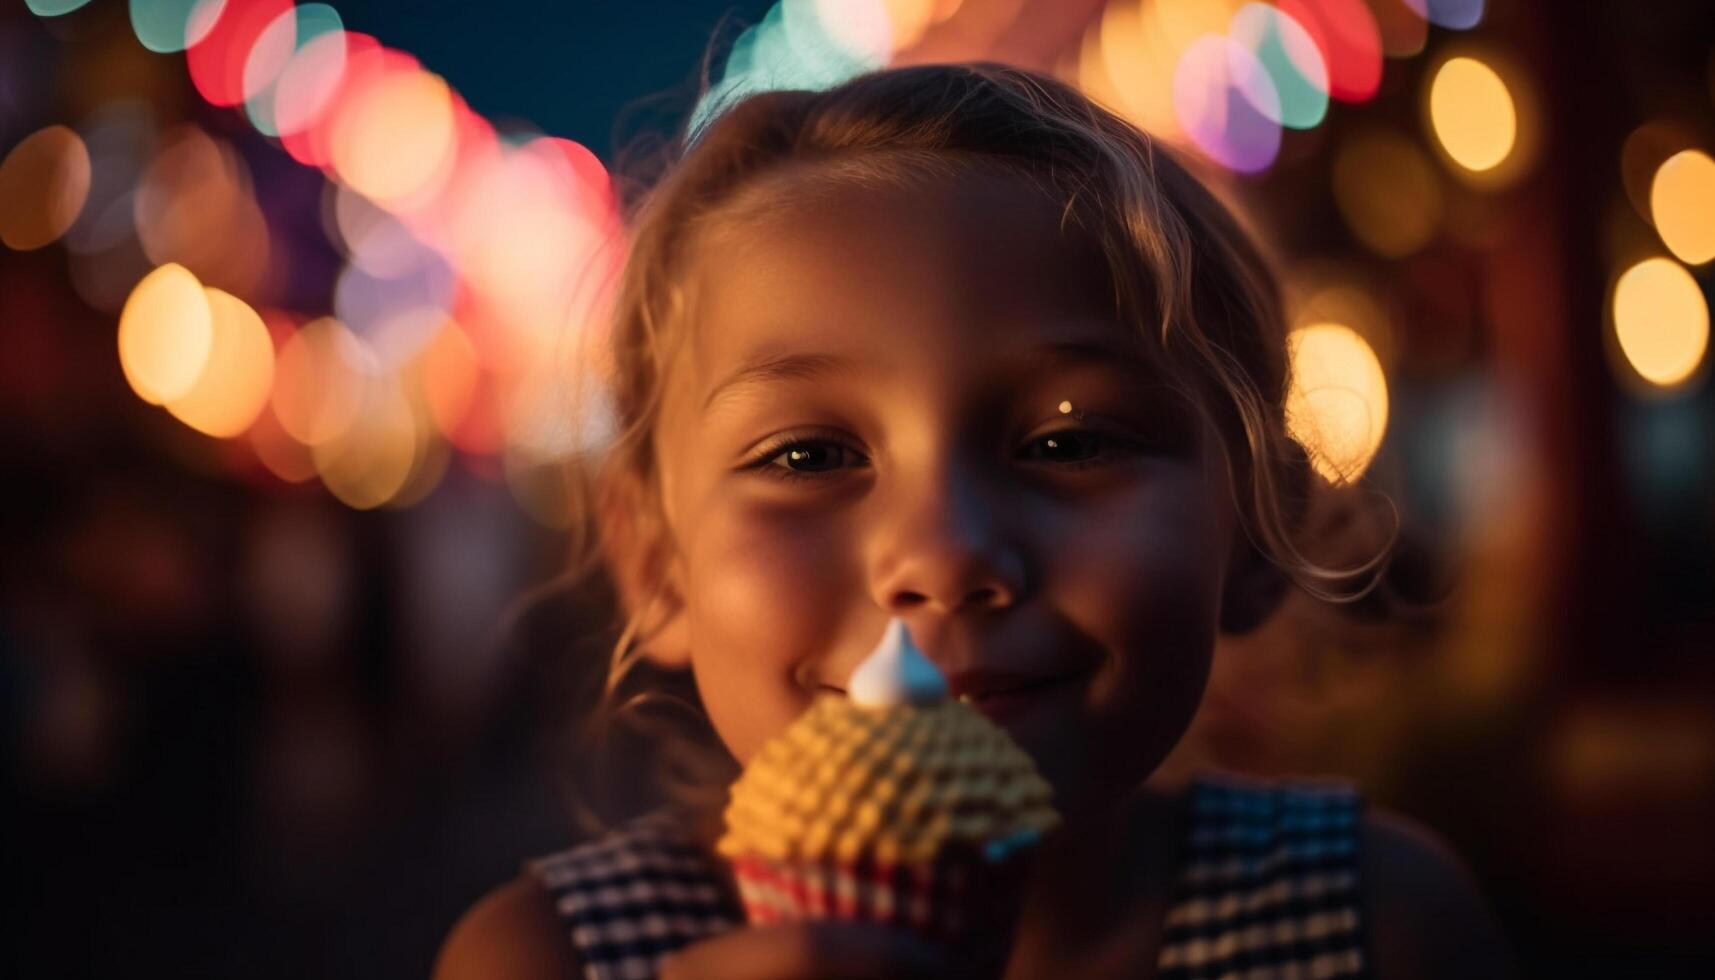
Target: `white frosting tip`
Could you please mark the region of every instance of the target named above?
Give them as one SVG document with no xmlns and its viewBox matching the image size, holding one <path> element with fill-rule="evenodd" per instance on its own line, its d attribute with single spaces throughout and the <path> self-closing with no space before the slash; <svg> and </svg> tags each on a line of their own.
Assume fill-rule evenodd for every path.
<svg viewBox="0 0 1715 980">
<path fill-rule="evenodd" d="M 881 708 L 905 705 L 928 706 L 945 699 L 948 694 L 947 682 L 936 666 L 923 655 L 913 642 L 903 620 L 894 616 L 889 622 L 877 646 L 853 672 L 847 684 L 848 697 L 855 703 L 865 707 Z"/>
</svg>

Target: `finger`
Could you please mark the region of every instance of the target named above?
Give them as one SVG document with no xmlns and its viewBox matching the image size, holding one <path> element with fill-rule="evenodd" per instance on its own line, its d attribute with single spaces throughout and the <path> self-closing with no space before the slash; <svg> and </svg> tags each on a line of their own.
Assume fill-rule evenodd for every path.
<svg viewBox="0 0 1715 980">
<path fill-rule="evenodd" d="M 907 979 L 949 976 L 957 971 L 946 951 L 909 931 L 866 923 L 784 923 L 736 930 L 688 947 L 662 961 L 659 976 L 665 980 L 849 980 L 885 977 Z"/>
</svg>

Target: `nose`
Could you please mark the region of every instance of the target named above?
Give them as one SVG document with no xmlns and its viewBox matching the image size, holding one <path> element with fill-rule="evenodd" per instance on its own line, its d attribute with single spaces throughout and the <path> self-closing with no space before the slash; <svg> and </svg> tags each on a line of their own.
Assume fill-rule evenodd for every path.
<svg viewBox="0 0 1715 980">
<path fill-rule="evenodd" d="M 875 602 L 891 614 L 950 613 L 1008 608 L 1022 600 L 1027 586 L 1025 557 L 1004 517 L 1007 511 L 997 489 L 985 486 L 977 467 L 947 464 L 937 473 L 895 490 L 875 556 L 871 578 Z"/>
</svg>

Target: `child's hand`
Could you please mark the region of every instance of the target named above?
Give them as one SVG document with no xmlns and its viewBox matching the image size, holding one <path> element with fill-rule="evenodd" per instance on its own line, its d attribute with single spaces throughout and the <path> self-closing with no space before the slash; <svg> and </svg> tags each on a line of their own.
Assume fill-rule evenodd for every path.
<svg viewBox="0 0 1715 980">
<path fill-rule="evenodd" d="M 946 950 L 910 932 L 869 923 L 817 922 L 781 924 L 738 929 L 685 948 L 662 962 L 660 980 L 724 980 L 729 977 L 750 980 L 869 980 L 873 978 L 934 978 L 975 975 L 959 971 L 969 968 Z"/>
</svg>

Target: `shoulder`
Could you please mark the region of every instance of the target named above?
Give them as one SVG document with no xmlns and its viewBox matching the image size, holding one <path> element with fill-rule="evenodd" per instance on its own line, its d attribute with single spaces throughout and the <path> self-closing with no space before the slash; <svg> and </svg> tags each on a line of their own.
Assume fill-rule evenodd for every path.
<svg viewBox="0 0 1715 980">
<path fill-rule="evenodd" d="M 573 947 L 556 916 L 550 895 L 533 875 L 526 873 L 489 893 L 458 921 L 441 949 L 433 974 L 435 980 L 487 980 L 491 978 L 519 978 L 525 980 L 563 980 L 583 975 Z"/>
<path fill-rule="evenodd" d="M 1371 809 L 1360 827 L 1360 880 L 1375 975 L 1386 980 L 1422 977 L 1504 978 L 1514 974 L 1505 941 L 1469 870 L 1447 845 L 1426 828 L 1397 814 Z"/>
</svg>

